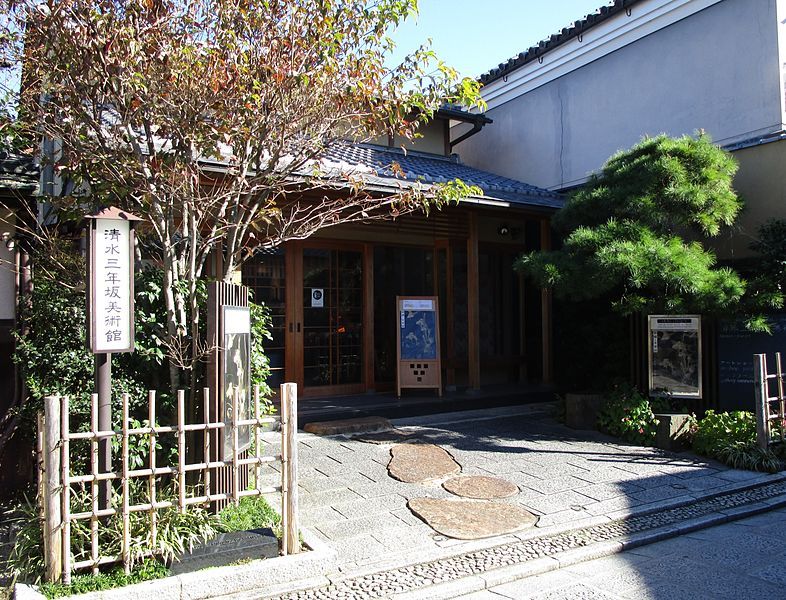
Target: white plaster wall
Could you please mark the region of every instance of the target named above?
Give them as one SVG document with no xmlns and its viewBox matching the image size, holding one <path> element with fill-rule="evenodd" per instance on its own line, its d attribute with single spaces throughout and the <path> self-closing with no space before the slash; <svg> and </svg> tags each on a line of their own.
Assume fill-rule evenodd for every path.
<svg viewBox="0 0 786 600">
<path fill-rule="evenodd" d="M 631 146 L 644 135 L 693 133 L 700 128 L 708 131 L 717 143 L 728 144 L 782 129 L 784 118 L 782 67 L 778 38 L 784 27 L 778 20 L 784 0 L 722 0 L 522 95 L 489 109 L 488 114 L 495 122 L 457 147 L 464 163 L 553 190 L 580 184 L 614 152 Z M 609 27 L 627 18 L 623 12 L 600 27 Z M 670 0 L 652 0 L 652 5 L 669 6 Z M 500 83 L 493 83 L 498 99 Z"/>
</svg>

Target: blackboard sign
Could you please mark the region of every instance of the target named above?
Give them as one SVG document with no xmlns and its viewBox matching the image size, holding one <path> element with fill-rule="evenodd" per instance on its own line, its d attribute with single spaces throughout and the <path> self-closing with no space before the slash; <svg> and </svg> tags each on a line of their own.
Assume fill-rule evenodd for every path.
<svg viewBox="0 0 786 600">
<path fill-rule="evenodd" d="M 754 411 L 753 362 L 753 354 L 767 354 L 768 362 L 774 365 L 774 356 L 776 352 L 782 352 L 786 360 L 786 314 L 768 315 L 773 331 L 772 335 L 747 331 L 742 320 L 722 320 L 719 325 L 718 346 L 719 409 L 723 411 L 740 410 Z"/>
<path fill-rule="evenodd" d="M 438 302 L 436 297 L 397 297 L 397 347 L 398 361 L 397 394 L 400 398 L 402 388 L 435 388 L 441 396 L 441 368 L 439 352 L 439 333 Z"/>
</svg>

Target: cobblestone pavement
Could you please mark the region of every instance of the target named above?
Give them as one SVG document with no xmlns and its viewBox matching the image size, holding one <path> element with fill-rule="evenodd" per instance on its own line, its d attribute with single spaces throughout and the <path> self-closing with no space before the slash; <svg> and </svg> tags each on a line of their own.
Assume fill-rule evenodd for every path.
<svg viewBox="0 0 786 600">
<path fill-rule="evenodd" d="M 482 591 L 460 596 L 461 600 L 570 600 L 578 598 L 600 600 L 652 600 L 725 599 L 744 600 L 758 598 L 784 598 L 786 547 L 782 542 L 786 535 L 786 510 L 780 509 L 735 522 L 721 525 L 602 558 L 570 566 L 545 574 L 518 580 Z"/>
<path fill-rule="evenodd" d="M 387 473 L 391 444 L 376 445 L 340 437 L 323 438 L 303 433 L 299 439 L 301 523 L 322 538 L 336 553 L 334 573 L 372 572 L 378 564 L 385 573 L 349 579 L 335 586 L 288 598 L 348 598 L 381 597 L 396 592 L 396 586 L 424 585 L 444 578 L 448 580 L 484 569 L 524 561 L 599 540 L 610 539 L 664 524 L 669 519 L 684 519 L 717 509 L 716 498 L 705 505 L 698 500 L 750 484 L 774 481 L 773 477 L 731 469 L 688 453 L 679 454 L 621 444 L 618 440 L 592 432 L 576 432 L 553 421 L 548 408 L 541 405 L 470 414 L 421 418 L 395 423 L 421 440 L 441 446 L 461 465 L 463 474 L 500 476 L 519 485 L 520 493 L 501 502 L 517 503 L 540 517 L 535 531 L 516 542 L 504 544 L 490 539 L 486 549 L 440 536 L 411 514 L 406 505 L 408 498 L 421 497 L 453 498 L 439 483 L 408 484 L 393 480 Z M 721 502 L 751 502 L 752 489 L 737 496 L 725 496 Z M 421 563 L 396 570 L 383 565 Z M 679 506 L 679 513 L 652 512 Z M 453 555 L 445 560 L 429 560 L 428 557 Z M 542 536 L 558 529 L 574 531 Z"/>
<path fill-rule="evenodd" d="M 492 570 L 546 557 L 599 542 L 623 539 L 632 534 L 683 522 L 687 520 L 744 505 L 760 502 L 786 493 L 786 481 L 721 495 L 687 505 L 640 516 L 550 535 L 521 540 L 426 563 L 417 564 L 345 580 L 332 585 L 278 596 L 276 600 L 308 600 L 384 598 L 433 585 L 485 573 Z M 557 598 L 617 598 L 605 595 L 595 596 L 592 588 L 587 588 L 589 595 L 574 592 Z M 761 545 L 762 549 L 774 549 L 772 535 L 766 544 Z M 786 530 L 786 519 L 776 528 L 782 535 Z M 684 573 L 686 569 L 680 564 L 674 564 L 675 572 Z M 706 593 L 702 598 L 721 597 Z M 781 576 L 786 583 L 786 572 Z M 653 554 L 648 549 L 641 552 Z M 778 511 L 782 519 L 784 511 Z M 745 543 L 746 548 L 754 545 Z"/>
</svg>

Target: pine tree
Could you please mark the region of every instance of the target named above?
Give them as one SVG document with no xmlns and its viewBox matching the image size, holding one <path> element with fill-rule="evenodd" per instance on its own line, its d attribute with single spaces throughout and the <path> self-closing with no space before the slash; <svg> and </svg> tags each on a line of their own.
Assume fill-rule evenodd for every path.
<svg viewBox="0 0 786 600">
<path fill-rule="evenodd" d="M 558 297 L 580 300 L 610 297 L 613 309 L 624 316 L 637 312 L 687 313 L 722 313 L 737 306 L 745 291 L 745 282 L 731 268 L 718 266 L 714 253 L 705 247 L 706 241 L 733 223 L 742 205 L 731 185 L 737 166 L 732 156 L 713 144 L 708 136 L 701 134 L 696 137 L 671 138 L 664 135 L 645 139 L 630 149 L 612 156 L 598 174 L 592 176 L 586 185 L 571 197 L 563 209 L 554 217 L 554 226 L 564 239 L 562 248 L 546 252 L 534 252 L 521 257 L 515 266 L 534 278 L 541 286 L 552 288 Z"/>
</svg>

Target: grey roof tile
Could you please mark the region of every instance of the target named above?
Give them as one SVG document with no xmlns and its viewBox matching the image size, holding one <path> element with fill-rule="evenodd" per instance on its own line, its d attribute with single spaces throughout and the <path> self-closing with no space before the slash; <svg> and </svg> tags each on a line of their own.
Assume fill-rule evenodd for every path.
<svg viewBox="0 0 786 600">
<path fill-rule="evenodd" d="M 483 190 L 485 198 L 500 200 L 517 205 L 559 209 L 564 203 L 563 197 L 557 193 L 462 164 L 453 158 L 418 152 L 404 152 L 398 149 L 366 144 L 343 143 L 332 146 L 325 154 L 322 160 L 326 166 L 341 165 L 370 173 L 367 178 L 375 183 L 396 186 L 404 182 L 441 183 L 458 179 L 469 185 L 475 185 Z"/>
<path fill-rule="evenodd" d="M 39 172 L 38 168 L 33 157 L 17 154 L 12 154 L 5 152 L 0 152 L 0 189 L 24 190 L 31 191 L 35 190 L 38 184 Z"/>
<path fill-rule="evenodd" d="M 480 82 L 486 85 L 509 74 L 518 68 L 542 56 L 547 52 L 567 42 L 622 11 L 627 10 L 633 5 L 642 0 L 614 0 L 599 8 L 593 13 L 586 15 L 583 19 L 576 21 L 569 26 L 541 41 L 503 63 L 499 64 L 497 68 L 492 69 L 478 78 Z"/>
</svg>

